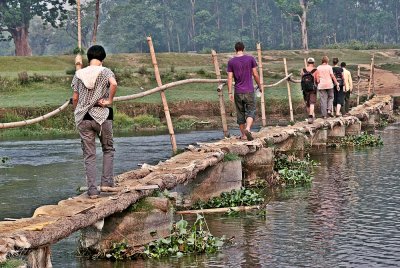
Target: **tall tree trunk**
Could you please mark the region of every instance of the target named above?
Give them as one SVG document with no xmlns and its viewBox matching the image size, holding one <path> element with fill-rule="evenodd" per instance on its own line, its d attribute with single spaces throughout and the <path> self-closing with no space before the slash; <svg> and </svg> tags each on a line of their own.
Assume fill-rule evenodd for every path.
<svg viewBox="0 0 400 268">
<path fill-rule="evenodd" d="M 93 29 L 92 43 L 93 45 L 96 44 L 97 38 L 97 32 L 99 23 L 100 5 L 100 0 L 96 0 L 95 17 Z"/>
<path fill-rule="evenodd" d="M 220 16 L 218 0 L 215 1 L 216 13 L 217 17 L 216 18 L 217 29 L 220 30 Z"/>
<path fill-rule="evenodd" d="M 300 24 L 301 24 L 302 42 L 302 46 L 305 51 L 308 51 L 308 40 L 307 23 L 307 19 L 308 5 L 307 0 L 299 0 L 300 5 L 302 9 L 302 16 L 299 16 Z"/>
<path fill-rule="evenodd" d="M 29 44 L 28 31 L 29 25 L 24 25 L 26 26 L 17 27 L 14 29 L 10 30 L 10 32 L 14 41 L 15 47 L 15 55 L 18 56 L 32 56 L 32 52 L 31 48 Z"/>
<path fill-rule="evenodd" d="M 192 32 L 192 40 L 191 40 L 193 44 L 193 48 L 194 52 L 196 50 L 196 46 L 194 41 L 193 40 L 194 37 L 196 36 L 195 31 L 195 0 L 191 0 L 191 16 L 192 30 L 191 28 Z"/>
</svg>

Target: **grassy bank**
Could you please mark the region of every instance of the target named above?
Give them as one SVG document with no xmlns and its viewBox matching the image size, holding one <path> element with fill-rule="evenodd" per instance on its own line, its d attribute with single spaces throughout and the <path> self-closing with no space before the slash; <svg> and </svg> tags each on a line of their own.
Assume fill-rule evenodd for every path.
<svg viewBox="0 0 400 268">
<path fill-rule="evenodd" d="M 0 68 L 0 122 L 8 122 L 36 117 L 61 105 L 72 95 L 70 84 L 74 70 L 74 56 L 48 56 L 46 57 L 2 57 Z M 347 50 L 316 50 L 306 54 L 300 51 L 265 51 L 263 55 L 264 67 L 264 80 L 266 84 L 274 83 L 284 76 L 283 57 L 287 57 L 289 70 L 298 79 L 300 70 L 304 65 L 304 58 L 311 56 L 318 60 L 325 54 L 331 57 L 336 56 L 347 62 L 350 70 L 356 70 L 356 64 L 366 64 L 370 62 L 371 54 L 375 53 L 376 64 L 395 72 L 400 72 L 400 64 L 397 60 L 400 51 L 394 50 L 377 51 Z M 197 116 L 199 121 L 219 115 L 218 97 L 215 84 L 191 84 L 182 86 L 166 91 L 172 117 L 179 122 L 179 117 L 183 115 Z M 117 96 L 122 96 L 138 93 L 156 86 L 150 56 L 146 54 L 120 54 L 108 56 L 105 62 L 106 66 L 111 68 L 116 74 L 119 84 Z M 205 54 L 169 53 L 158 53 L 158 60 L 163 83 L 171 82 L 189 78 L 215 78 L 213 67 L 210 55 Z M 117 129 L 128 129 L 137 128 L 140 124 L 134 123 L 135 117 L 142 115 L 152 116 L 160 121 L 151 127 L 164 127 L 163 113 L 159 93 L 136 100 L 116 103 L 115 108 L 119 113 L 117 117 Z M 72 110 L 68 109 L 55 117 L 40 124 L 18 130 L 2 131 L 0 135 L 31 135 L 35 133 L 47 132 L 54 133 L 61 132 L 66 133 L 74 131 Z M 288 113 L 288 104 L 286 82 L 277 87 L 266 89 L 266 103 L 267 117 L 279 115 L 285 117 Z M 302 97 L 299 84 L 291 84 L 291 90 L 295 113 L 303 116 Z M 226 78 L 226 63 L 233 54 L 219 54 L 219 60 L 223 75 Z M 231 104 L 227 102 L 227 111 L 231 116 L 235 111 Z M 187 122 L 182 121 L 181 127 L 195 125 L 193 121 Z"/>
</svg>

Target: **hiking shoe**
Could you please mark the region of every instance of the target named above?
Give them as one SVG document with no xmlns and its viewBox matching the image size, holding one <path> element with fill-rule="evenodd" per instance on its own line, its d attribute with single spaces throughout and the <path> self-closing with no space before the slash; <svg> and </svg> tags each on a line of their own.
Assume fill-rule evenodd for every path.
<svg viewBox="0 0 400 268">
<path fill-rule="evenodd" d="M 101 187 L 115 187 L 115 185 L 113 181 L 103 181 L 105 182 L 101 182 Z"/>
<path fill-rule="evenodd" d="M 334 117 L 333 113 L 332 112 L 328 112 L 328 116 L 330 117 Z"/>
<path fill-rule="evenodd" d="M 254 140 L 254 139 L 251 132 L 247 130 L 244 130 L 244 134 L 246 135 L 248 141 L 250 141 Z"/>
<path fill-rule="evenodd" d="M 314 117 L 313 116 L 309 116 L 308 119 L 308 124 L 312 124 L 314 121 Z"/>
<path fill-rule="evenodd" d="M 90 187 L 88 191 L 87 192 L 88 195 L 90 199 L 93 199 L 98 198 L 99 194 L 100 196 L 100 191 L 96 188 L 98 187 Z"/>
</svg>

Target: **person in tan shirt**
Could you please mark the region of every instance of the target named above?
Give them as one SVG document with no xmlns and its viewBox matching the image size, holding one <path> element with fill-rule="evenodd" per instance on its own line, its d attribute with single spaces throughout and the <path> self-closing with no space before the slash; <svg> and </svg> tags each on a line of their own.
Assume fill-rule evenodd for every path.
<svg viewBox="0 0 400 268">
<path fill-rule="evenodd" d="M 341 66 L 344 71 L 344 86 L 345 98 L 345 102 L 344 109 L 345 113 L 349 112 L 350 106 L 350 96 L 353 89 L 353 83 L 351 73 L 344 67 L 346 67 L 346 63 L 345 62 L 341 62 Z"/>
</svg>

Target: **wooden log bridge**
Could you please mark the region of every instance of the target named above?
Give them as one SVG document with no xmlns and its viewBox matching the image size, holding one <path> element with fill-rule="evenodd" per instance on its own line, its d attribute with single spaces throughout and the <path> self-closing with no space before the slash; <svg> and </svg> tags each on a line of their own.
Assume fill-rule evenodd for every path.
<svg viewBox="0 0 400 268">
<path fill-rule="evenodd" d="M 98 199 L 90 199 L 84 194 L 61 201 L 57 204 L 39 207 L 31 218 L 26 218 L 0 222 L 0 263 L 13 254 L 20 251 L 28 252 L 28 258 L 32 267 L 52 267 L 49 258 L 51 245 L 86 227 L 100 225 L 105 218 L 116 213 L 123 211 L 142 198 L 151 195 L 156 187 L 160 190 L 171 189 L 195 179 L 197 175 L 209 167 L 216 165 L 223 160 L 226 153 L 234 153 L 244 157 L 244 162 L 257 163 L 259 155 L 251 161 L 251 157 L 266 150 L 281 151 L 300 150 L 304 149 L 304 144 L 320 144 L 324 142 L 324 137 L 317 141 L 319 130 L 328 132 L 325 136 L 356 134 L 361 130 L 361 124 L 371 124 L 373 120 L 379 120 L 380 115 L 392 113 L 392 98 L 388 96 L 376 96 L 370 100 L 352 109 L 348 116 L 338 118 L 318 119 L 312 124 L 305 122 L 298 122 L 292 126 L 282 127 L 267 127 L 254 134 L 255 140 L 247 141 L 234 138 L 228 138 L 212 143 L 203 143 L 196 146 L 189 146 L 186 151 L 154 166 L 145 164 L 139 169 L 124 173 L 115 177 L 120 192 L 103 192 Z M 249 172 L 244 172 L 244 180 L 250 180 L 253 175 Z"/>
</svg>

